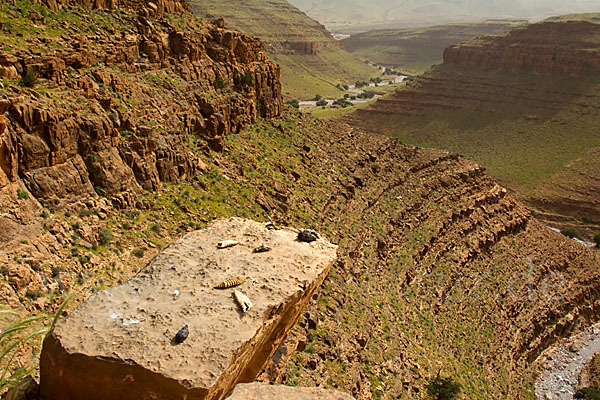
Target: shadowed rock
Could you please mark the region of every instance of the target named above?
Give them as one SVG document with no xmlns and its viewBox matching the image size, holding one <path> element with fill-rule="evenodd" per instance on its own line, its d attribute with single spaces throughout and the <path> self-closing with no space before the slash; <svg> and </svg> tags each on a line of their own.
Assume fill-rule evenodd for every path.
<svg viewBox="0 0 600 400">
<path fill-rule="evenodd" d="M 41 359 L 41 393 L 43 399 L 133 399 L 148 398 L 175 399 L 222 399 L 239 382 L 252 382 L 295 323 L 316 289 L 321 284 L 336 256 L 336 247 L 321 239 L 309 244 L 296 241 L 298 231 L 293 229 L 267 230 L 264 224 L 240 219 L 224 219 L 215 222 L 205 229 L 191 233 L 174 243 L 157 256 L 144 270 L 124 285 L 100 292 L 82 304 L 56 327 L 45 339 Z M 232 296 L 233 289 L 217 290 L 213 287 L 230 276 L 243 274 L 248 279 L 240 288 L 253 301 L 253 307 L 243 314 Z M 185 342 L 175 345 L 171 342 L 183 325 L 189 325 L 189 335 Z M 238 246 L 218 250 L 215 244 L 224 238 L 240 241 Z M 269 253 L 258 254 L 251 252 L 260 243 L 273 248 Z"/>
</svg>

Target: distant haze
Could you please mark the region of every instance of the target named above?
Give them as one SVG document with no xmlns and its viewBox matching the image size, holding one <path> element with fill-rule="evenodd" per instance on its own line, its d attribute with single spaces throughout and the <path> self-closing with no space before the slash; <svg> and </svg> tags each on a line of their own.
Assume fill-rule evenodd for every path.
<svg viewBox="0 0 600 400">
<path fill-rule="evenodd" d="M 446 23 L 480 21 L 484 19 L 499 18 L 538 20 L 554 15 L 589 12 L 600 12 L 600 0 L 287 0 L 334 32 L 350 33 L 380 28 L 422 26 Z"/>
</svg>

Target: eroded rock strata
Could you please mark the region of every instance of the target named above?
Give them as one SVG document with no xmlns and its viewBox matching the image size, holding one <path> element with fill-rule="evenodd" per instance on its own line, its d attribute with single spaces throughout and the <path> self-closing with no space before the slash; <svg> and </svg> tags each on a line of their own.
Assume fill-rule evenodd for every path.
<svg viewBox="0 0 600 400">
<path fill-rule="evenodd" d="M 252 382 L 300 316 L 315 291 L 325 278 L 336 257 L 336 247 L 322 239 L 309 243 L 297 241 L 298 230 L 288 229 L 266 229 L 265 224 L 241 219 L 217 220 L 204 229 L 187 235 L 159 254 L 146 268 L 125 284 L 99 293 L 82 304 L 56 327 L 45 339 L 41 359 L 41 395 L 44 400 L 71 400 L 160 398 L 165 399 L 221 399 L 239 382 Z M 233 297 L 234 289 L 242 292 L 252 301 L 252 307 L 244 313 Z M 247 280 L 235 288 L 215 289 L 218 284 L 235 276 L 243 276 Z M 235 240 L 240 244 L 219 250 L 216 244 L 223 240 Z M 182 340 L 175 340 L 176 333 L 186 325 L 189 335 Z M 261 245 L 268 246 L 273 250 L 263 253 L 253 253 L 253 249 Z"/>
</svg>

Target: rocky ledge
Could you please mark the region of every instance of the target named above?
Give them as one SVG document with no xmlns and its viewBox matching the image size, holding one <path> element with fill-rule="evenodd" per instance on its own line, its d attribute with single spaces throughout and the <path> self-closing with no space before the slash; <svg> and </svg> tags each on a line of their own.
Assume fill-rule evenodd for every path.
<svg viewBox="0 0 600 400">
<path fill-rule="evenodd" d="M 297 240 L 298 231 L 289 228 L 269 229 L 262 223 L 233 218 L 216 221 L 203 230 L 192 232 L 167 248 L 133 279 L 121 286 L 100 292 L 81 305 L 57 326 L 45 339 L 41 357 L 41 394 L 43 399 L 162 399 L 220 399 L 229 393 L 238 382 L 252 382 L 296 322 L 317 288 L 323 281 L 336 257 L 336 246 L 321 239 L 308 243 Z M 237 276 L 246 277 L 245 282 L 235 288 L 215 289 L 218 284 Z M 253 304 L 245 313 L 235 299 L 236 290 L 246 295 Z M 219 249 L 217 243 L 223 240 L 234 240 L 240 244 Z M 258 246 L 269 246 L 271 251 L 253 252 Z M 185 325 L 188 336 L 177 334 Z"/>
<path fill-rule="evenodd" d="M 583 77 L 600 73 L 600 43 L 597 38 L 600 34 L 600 25 L 583 21 L 571 21 L 569 22 L 546 22 L 534 24 L 514 30 L 505 35 L 495 36 L 486 36 L 447 48 L 444 53 L 444 63 L 447 63 L 517 74 L 556 75 Z"/>
<path fill-rule="evenodd" d="M 269 385 L 257 383 L 237 385 L 231 396 L 226 400 L 280 400 L 284 399 L 303 400 L 355 400 L 352 396 L 343 392 L 318 388 L 294 387 L 278 385 Z"/>
</svg>

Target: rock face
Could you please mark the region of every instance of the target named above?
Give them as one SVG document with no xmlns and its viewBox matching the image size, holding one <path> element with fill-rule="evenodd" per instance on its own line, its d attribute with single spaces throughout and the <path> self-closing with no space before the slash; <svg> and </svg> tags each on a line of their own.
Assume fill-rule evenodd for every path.
<svg viewBox="0 0 600 400">
<path fill-rule="evenodd" d="M 600 25 L 584 21 L 570 21 L 568 22 L 545 22 L 514 30 L 504 36 L 489 36 L 465 43 L 448 47 L 444 53 L 444 62 L 454 64 L 517 74 L 558 75 L 582 77 L 600 73 L 600 44 L 597 39 L 600 34 Z"/>
<path fill-rule="evenodd" d="M 22 179 L 37 198 L 46 202 L 69 203 L 69 196 L 95 197 L 94 188 L 111 195 L 116 206 L 129 206 L 139 189 L 155 190 L 164 182 L 172 182 L 195 174 L 203 169 L 202 163 L 187 148 L 188 141 L 198 139 L 206 144 L 206 149 L 221 151 L 224 135 L 238 132 L 258 117 L 271 118 L 280 114 L 282 106 L 279 66 L 268 61 L 262 42 L 244 34 L 193 19 L 191 14 L 183 14 L 178 18 L 187 19 L 187 28 L 180 28 L 171 24 L 170 19 L 161 16 L 161 10 L 178 11 L 179 1 L 148 3 L 143 6 L 160 10 L 151 15 L 139 4 L 130 0 L 117 5 L 138 12 L 124 17 L 106 14 L 115 29 L 98 26 L 97 15 L 83 10 L 71 11 L 72 2 L 62 6 L 69 12 L 84 14 L 91 18 L 90 26 L 100 34 L 94 38 L 82 35 L 74 28 L 63 35 L 42 31 L 47 40 L 59 43 L 58 49 L 41 55 L 24 48 L 0 52 L 0 77 L 8 79 L 24 76 L 30 71 L 37 79 L 37 85 L 49 90 L 40 95 L 36 89 L 24 89 L 16 85 L 7 87 L 0 104 L 0 186 Z M 112 6 L 99 1 L 84 4 L 89 8 L 100 8 Z M 34 43 L 38 38 L 25 36 L 23 40 Z"/>
<path fill-rule="evenodd" d="M 318 388 L 295 387 L 276 385 L 269 385 L 257 383 L 252 383 L 248 384 L 238 384 L 228 400 L 282 400 L 286 399 L 301 400 L 353 400 L 353 397 L 343 392 Z"/>
<path fill-rule="evenodd" d="M 177 241 L 156 257 L 143 271 L 124 285 L 101 292 L 87 301 L 57 325 L 44 341 L 41 359 L 41 393 L 43 399 L 129 399 L 150 398 L 173 399 L 220 399 L 231 391 L 236 383 L 253 381 L 295 323 L 316 289 L 322 282 L 336 257 L 336 247 L 321 239 L 310 244 L 296 241 L 297 231 L 292 229 L 268 230 L 264 224 L 240 219 L 217 220 L 202 231 L 194 232 Z M 233 289 L 218 290 L 213 287 L 227 279 L 240 275 L 246 277 L 246 282 L 235 288 L 251 298 L 253 306 L 244 314 L 232 297 Z M 186 324 L 189 328 L 189 337 L 180 344 L 175 343 L 174 336 Z M 240 244 L 224 249 L 217 249 L 217 242 L 226 239 L 236 240 Z M 257 254 L 251 251 L 259 245 L 267 245 L 273 249 L 269 252 Z"/>
</svg>

